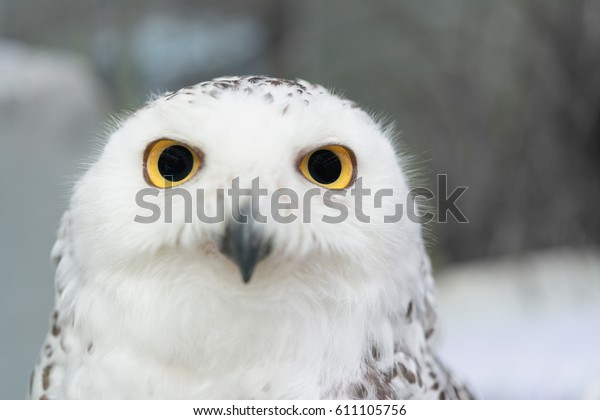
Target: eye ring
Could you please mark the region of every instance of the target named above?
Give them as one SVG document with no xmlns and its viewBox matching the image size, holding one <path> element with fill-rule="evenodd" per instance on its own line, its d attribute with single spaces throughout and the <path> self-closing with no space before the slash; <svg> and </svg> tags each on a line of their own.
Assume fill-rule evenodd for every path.
<svg viewBox="0 0 600 420">
<path fill-rule="evenodd" d="M 354 182 L 356 175 L 356 159 L 354 153 L 349 149 L 340 145 L 333 144 L 320 147 L 306 154 L 300 159 L 299 166 L 300 171 L 306 179 L 315 184 L 328 189 L 337 190 L 341 190 L 347 188 Z"/>
<path fill-rule="evenodd" d="M 165 139 L 159 139 L 149 144 L 144 152 L 143 169 L 144 177 L 148 183 L 156 187 L 164 189 L 174 187 L 182 184 L 186 182 L 194 176 L 200 168 L 203 162 L 203 154 L 198 150 L 175 140 Z"/>
</svg>

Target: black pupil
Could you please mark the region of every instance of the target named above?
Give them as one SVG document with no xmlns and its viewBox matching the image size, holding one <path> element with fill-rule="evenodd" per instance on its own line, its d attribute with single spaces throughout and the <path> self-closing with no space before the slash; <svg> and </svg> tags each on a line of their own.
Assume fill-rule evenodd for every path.
<svg viewBox="0 0 600 420">
<path fill-rule="evenodd" d="M 308 170 L 311 176 L 319 183 L 327 185 L 337 181 L 341 174 L 342 168 L 341 162 L 337 155 L 332 151 L 323 149 L 314 152 L 310 157 L 308 161 Z"/>
<path fill-rule="evenodd" d="M 158 162 L 158 169 L 161 175 L 166 179 L 173 182 L 181 181 L 189 175 L 193 168 L 194 160 L 191 151 L 185 147 L 177 145 L 174 145 L 164 150 L 160 156 Z"/>
</svg>

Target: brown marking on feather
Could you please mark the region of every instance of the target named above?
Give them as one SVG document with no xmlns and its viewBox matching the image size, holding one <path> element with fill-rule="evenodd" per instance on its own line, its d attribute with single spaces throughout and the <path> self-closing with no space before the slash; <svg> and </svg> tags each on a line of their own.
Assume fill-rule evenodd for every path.
<svg viewBox="0 0 600 420">
<path fill-rule="evenodd" d="M 351 394 L 353 397 L 353 399 L 358 399 L 363 400 L 361 399 L 366 399 L 368 394 L 366 387 L 361 383 L 359 383 L 352 386 L 353 390 L 352 388 Z"/>
<path fill-rule="evenodd" d="M 369 367 L 366 377 L 365 376 L 366 381 L 373 385 L 375 389 L 376 394 L 376 398 L 380 400 L 392 399 L 393 398 L 389 384 L 385 379 L 384 375 L 379 371 Z"/>
<path fill-rule="evenodd" d="M 425 337 L 427 340 L 430 339 L 434 332 L 434 329 L 432 328 L 430 329 L 425 333 Z"/>
<path fill-rule="evenodd" d="M 401 363 L 397 364 L 399 365 L 400 371 L 402 375 L 410 384 L 414 384 L 416 381 L 416 377 L 414 373 L 407 369 L 405 365 Z"/>
<path fill-rule="evenodd" d="M 442 392 L 444 391 L 440 392 L 438 399 L 441 400 L 446 400 L 446 396 L 444 392 Z"/>
<path fill-rule="evenodd" d="M 440 383 L 436 382 L 432 385 L 431 389 L 434 390 L 438 390 L 439 388 L 439 384 Z"/>
<path fill-rule="evenodd" d="M 51 320 L 52 318 L 51 327 L 51 334 L 56 337 L 60 334 L 61 330 L 57 323 L 58 317 L 58 313 L 56 310 L 52 312 L 52 315 Z"/>
<path fill-rule="evenodd" d="M 42 394 L 39 398 L 39 400 L 46 400 L 50 399 L 45 395 L 47 394 Z"/>
<path fill-rule="evenodd" d="M 379 349 L 375 346 L 372 346 L 371 351 L 371 353 L 373 360 L 378 361 L 380 360 L 381 356 Z"/>
<path fill-rule="evenodd" d="M 413 308 L 413 301 L 411 300 L 408 305 L 407 311 L 406 314 L 406 318 L 410 319 L 409 320 L 410 322 Z"/>
<path fill-rule="evenodd" d="M 390 384 L 392 378 L 389 372 L 387 374 L 371 366 L 368 366 L 363 381 L 352 385 L 350 389 L 350 394 L 352 399 L 365 399 L 371 397 L 382 400 L 394 398 Z M 372 351 L 376 348 L 372 347 Z M 370 394 L 370 392 L 374 392 L 374 394 Z"/>
<path fill-rule="evenodd" d="M 274 100 L 273 95 L 270 93 L 268 93 L 263 96 L 263 97 L 267 103 L 272 103 Z"/>
<path fill-rule="evenodd" d="M 53 367 L 53 366 L 54 365 L 50 364 L 46 366 L 45 366 L 43 370 L 42 377 L 42 387 L 45 392 L 49 387 L 50 385 L 50 374 Z"/>
<path fill-rule="evenodd" d="M 282 115 L 285 115 L 287 112 L 289 108 L 289 104 L 285 106 L 282 111 Z"/>
</svg>

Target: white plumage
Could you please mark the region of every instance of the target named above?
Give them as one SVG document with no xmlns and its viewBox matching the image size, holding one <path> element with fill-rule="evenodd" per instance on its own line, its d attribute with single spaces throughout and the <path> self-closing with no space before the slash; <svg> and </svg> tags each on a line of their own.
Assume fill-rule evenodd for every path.
<svg viewBox="0 0 600 420">
<path fill-rule="evenodd" d="M 69 211 L 65 214 L 52 257 L 57 261 L 56 302 L 49 332 L 31 380 L 31 398 L 187 398 L 191 399 L 466 398 L 470 393 L 444 369 L 433 354 L 429 344 L 435 323 L 434 284 L 419 225 L 405 217 L 396 223 L 383 223 L 383 216 L 393 214 L 396 204 L 405 204 L 409 185 L 392 146 L 390 134 L 352 103 L 308 82 L 259 77 L 234 77 L 205 82 L 153 100 L 119 125 L 99 158 L 76 184 Z M 164 212 L 166 190 L 148 184 L 148 148 L 158 139 L 172 139 L 201 154 L 201 169 L 178 187 L 190 191 L 194 206 L 199 203 L 195 190 L 202 188 L 207 215 L 215 215 L 220 189 L 227 189 L 238 176 L 241 186 L 249 186 L 255 177 L 270 194 L 277 189 L 289 188 L 300 196 L 298 218 L 292 223 L 267 222 L 253 227 L 269 245 L 268 251 L 253 254 L 258 263 L 249 283 L 242 282 L 238 266 L 243 266 L 234 241 L 228 245 L 230 217 L 219 223 L 185 222 L 184 199 L 173 199 L 173 222 L 138 223 L 133 219 L 148 212 L 136 204 L 135 195 L 145 187 L 157 192 L 149 200 Z M 327 189 L 310 182 L 297 167 L 303 155 L 331 143 L 353 152 L 355 176 L 361 178 L 364 188 L 394 190 L 377 208 L 372 198 L 363 200 L 362 211 L 372 219 L 368 224 L 356 219 L 354 198 L 350 193 L 332 198 L 350 210 L 344 223 L 324 223 L 322 216 L 339 214 L 324 202 L 322 194 L 310 200 L 310 223 L 303 223 L 302 210 L 308 211 L 302 195 L 311 188 Z M 269 214 L 269 197 L 262 197 L 258 208 Z M 225 200 L 226 215 L 231 213 L 230 201 Z"/>
</svg>

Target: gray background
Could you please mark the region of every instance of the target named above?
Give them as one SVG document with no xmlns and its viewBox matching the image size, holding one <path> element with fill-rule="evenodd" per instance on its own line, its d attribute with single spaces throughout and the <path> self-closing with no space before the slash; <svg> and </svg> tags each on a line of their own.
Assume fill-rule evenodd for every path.
<svg viewBox="0 0 600 420">
<path fill-rule="evenodd" d="M 593 0 L 521 0 L 339 1 L 154 1 L 0 0 L 0 398 L 23 398 L 33 362 L 47 328 L 53 295 L 53 270 L 48 257 L 71 186 L 95 151 L 111 114 L 141 105 L 150 92 L 161 92 L 221 75 L 257 73 L 315 81 L 343 93 L 375 113 L 395 121 L 403 134 L 403 147 L 414 156 L 414 165 L 421 174 L 421 185 L 432 187 L 436 174 L 447 173 L 450 186 L 470 186 L 459 203 L 471 223 L 430 225 L 430 248 L 439 281 L 443 331 L 439 340 L 443 356 L 470 380 L 480 396 L 491 398 L 579 398 L 600 396 L 599 338 L 600 225 L 600 3 Z"/>
</svg>

